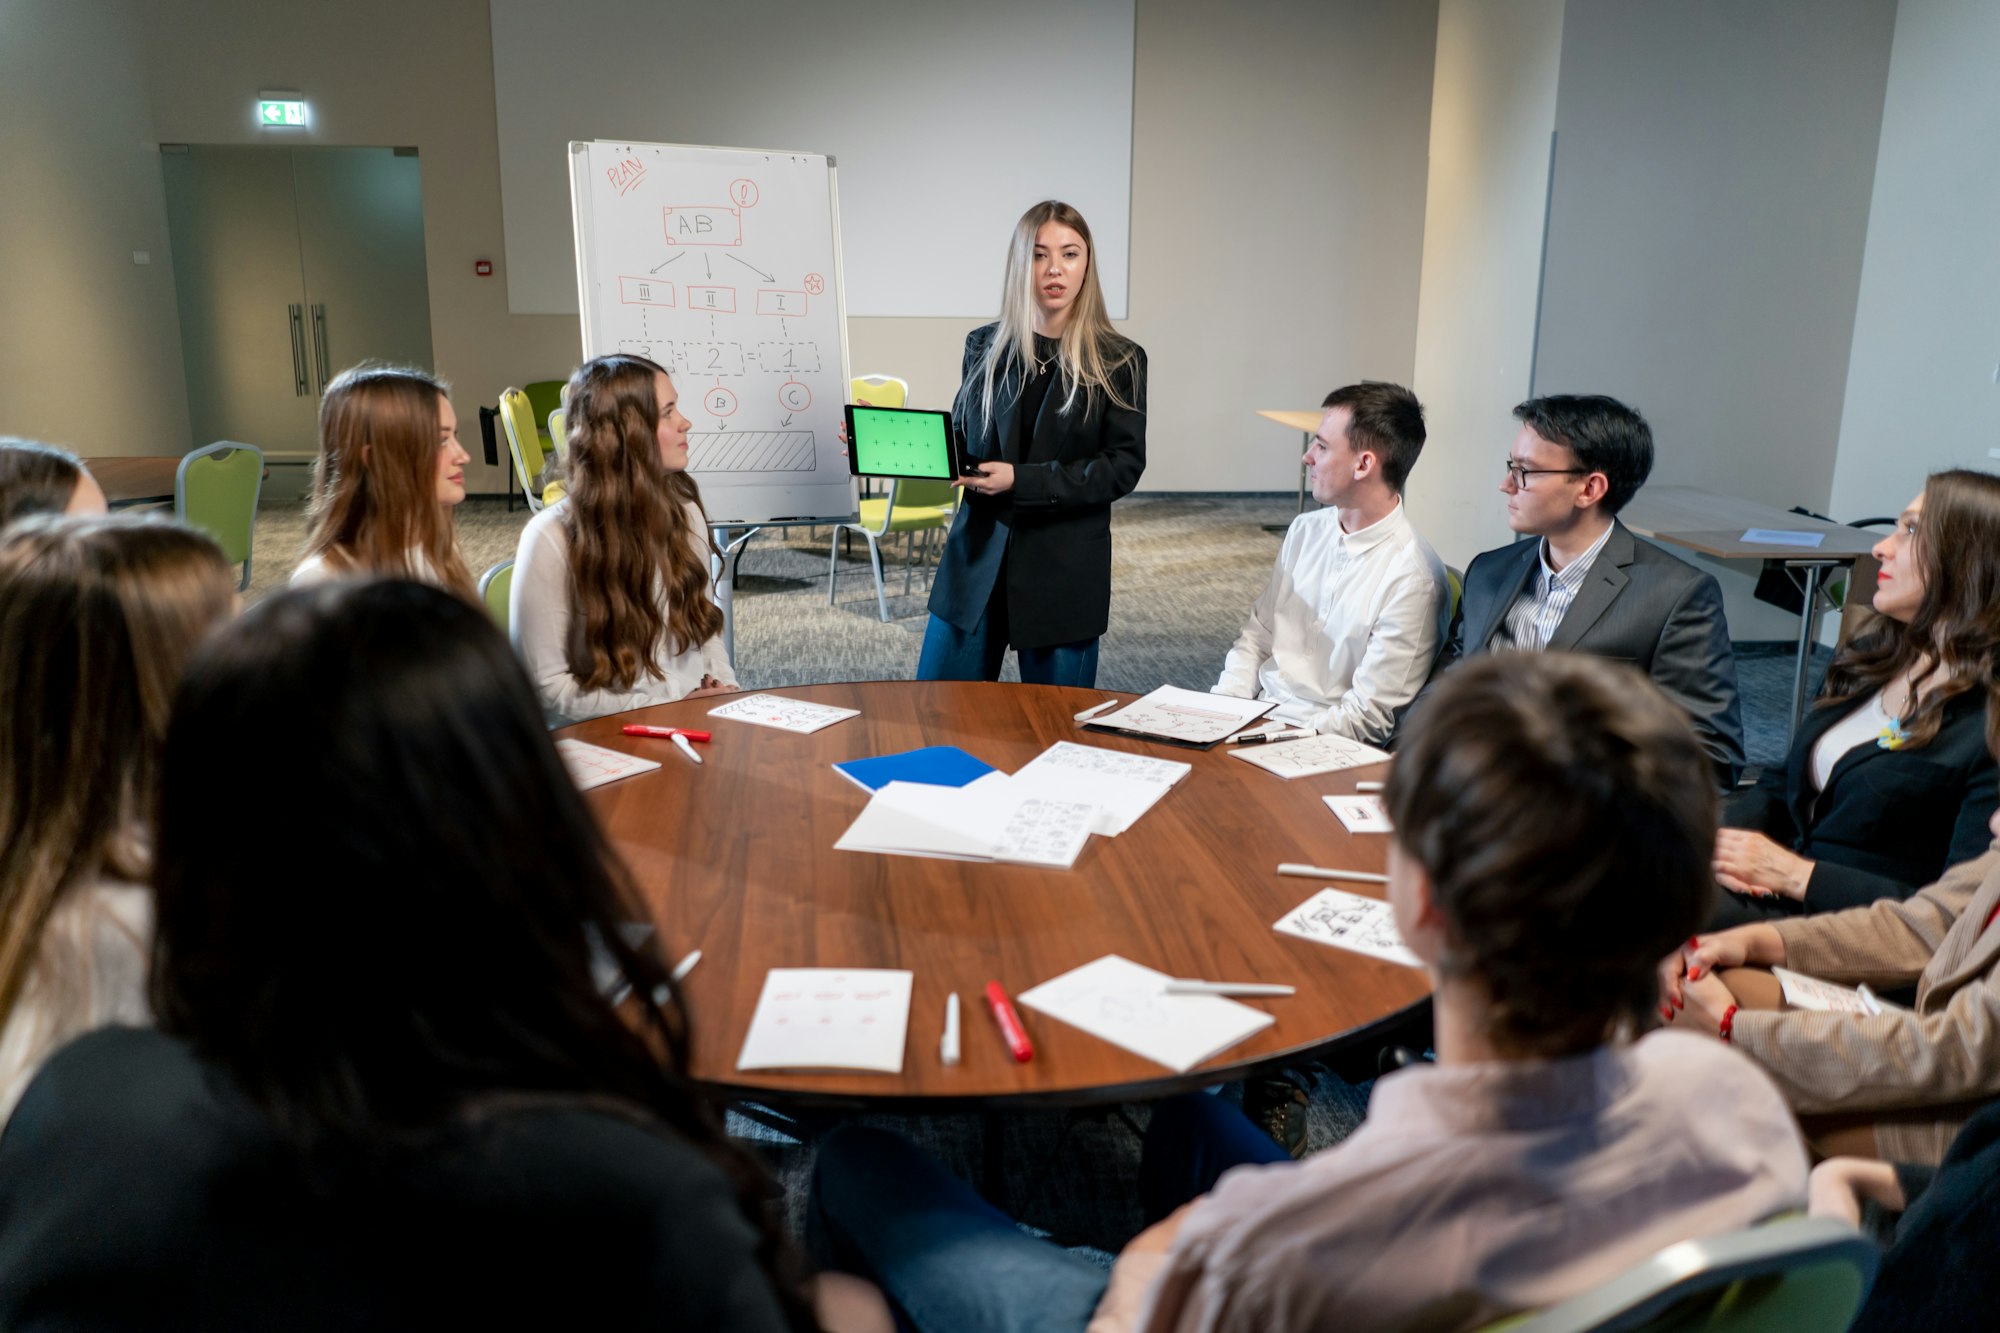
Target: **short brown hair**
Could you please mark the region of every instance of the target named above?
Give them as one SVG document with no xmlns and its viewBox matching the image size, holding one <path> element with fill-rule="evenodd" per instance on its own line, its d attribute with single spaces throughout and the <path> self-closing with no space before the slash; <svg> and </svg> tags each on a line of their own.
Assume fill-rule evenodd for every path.
<svg viewBox="0 0 2000 1333">
<path fill-rule="evenodd" d="M 1323 401 L 1323 411 L 1345 406 L 1351 414 L 1346 436 L 1355 451 L 1369 451 L 1377 455 L 1385 480 L 1399 495 L 1419 456 L 1427 436 L 1422 405 L 1411 390 L 1389 382 L 1367 380 L 1332 390 Z"/>
<path fill-rule="evenodd" d="M 0 527 L 23 515 L 42 512 L 64 512 L 84 472 L 77 458 L 66 450 L 24 439 L 0 438 Z"/>
<path fill-rule="evenodd" d="M 1553 652 L 1482 655 L 1448 673 L 1400 746 L 1385 794 L 1399 847 L 1425 869 L 1450 942 L 1440 972 L 1475 979 L 1492 997 L 1487 1037 L 1503 1050 L 1548 1057 L 1582 1053 L 1637 1027 L 1657 1004 L 1657 963 L 1709 919 L 1716 893 L 1711 867 L 1717 818 L 1708 760 L 1682 712 L 1636 670 L 1591 657 Z"/>
</svg>

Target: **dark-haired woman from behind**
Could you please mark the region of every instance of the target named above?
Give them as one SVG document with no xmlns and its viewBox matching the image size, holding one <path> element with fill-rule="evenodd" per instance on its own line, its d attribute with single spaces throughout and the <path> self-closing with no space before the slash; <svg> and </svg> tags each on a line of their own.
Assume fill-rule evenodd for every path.
<svg viewBox="0 0 2000 1333">
<path fill-rule="evenodd" d="M 1963 469 L 1934 473 L 1874 552 L 1882 567 L 1873 594 L 1874 617 L 1833 661 L 1820 699 L 1797 731 L 1786 764 L 1726 803 L 1715 859 L 1716 876 L 1726 890 L 1716 926 L 1862 906 L 1885 897 L 1903 899 L 1986 849 L 2000 781 L 1993 756 L 2000 743 L 2000 477 Z"/>
<path fill-rule="evenodd" d="M 107 511 L 106 496 L 97 481 L 74 455 L 56 447 L 22 439 L 0 438 L 0 528 L 17 518 L 30 514 L 47 512 L 81 514 L 101 514 Z"/>
<path fill-rule="evenodd" d="M 76 1035 L 107 1023 L 147 1021 L 146 970 L 153 916 L 148 879 L 152 810 L 171 697 L 197 641 L 235 608 L 234 579 L 220 550 L 204 535 L 164 521 L 42 515 L 22 519 L 0 534 L 0 1123 L 44 1059 Z"/>
<path fill-rule="evenodd" d="M 100 1326 L 139 1329 L 643 1327 L 762 1331 L 813 1327 L 812 1313 L 765 1206 L 765 1178 L 723 1135 L 684 1081 L 687 1022 L 661 956 L 617 929 L 643 912 L 546 735 L 531 688 L 481 609 L 416 583 L 346 581 L 277 595 L 212 640 L 190 667 L 166 740 L 155 874 L 158 916 L 151 988 L 159 1030 L 106 1029 L 70 1045 L 42 1069 L 0 1145 L 0 1325 L 12 1331 Z M 217 822 L 219 802 L 248 781 L 285 784 L 285 816 Z M 604 956 L 637 996 L 663 995 L 627 1020 L 598 989 L 592 956 Z M 524 810 L 538 816 L 533 837 L 512 836 Z"/>
<path fill-rule="evenodd" d="M 843 1128 L 828 1139 L 815 1166 L 814 1225 L 828 1256 L 872 1277 L 921 1330 L 1167 1330 L 1467 1329 L 1573 1297 L 1673 1243 L 1743 1227 L 1804 1203 L 1808 1164 L 1796 1129 L 1775 1087 L 1734 1051 L 1675 1031 L 1634 1038 L 1656 1001 L 1655 964 L 1711 910 L 1712 768 L 1683 712 L 1632 670 L 1593 658 L 1557 653 L 1485 655 L 1444 677 L 1405 737 L 1385 795 L 1394 825 L 1387 893 L 1402 938 L 1427 966 L 1435 989 L 1437 1063 L 1412 1065 L 1377 1082 L 1365 1124 L 1337 1147 L 1295 1164 L 1230 1103 L 1199 1093 L 1160 1104 L 1147 1130 L 1140 1190 L 1155 1224 L 1125 1247 L 1110 1275 L 1022 1232 L 910 1143 L 876 1129 Z"/>
<path fill-rule="evenodd" d="M 553 727 L 677 699 L 734 691 L 737 683 L 722 640 L 723 614 L 710 595 L 711 543 L 698 485 L 687 473 L 689 421 L 679 411 L 676 389 L 665 369 L 644 358 L 611 355 L 587 362 L 574 373 L 564 395 L 568 406 L 567 497 L 531 519 L 520 538 L 511 587 L 511 631 Z"/>
</svg>

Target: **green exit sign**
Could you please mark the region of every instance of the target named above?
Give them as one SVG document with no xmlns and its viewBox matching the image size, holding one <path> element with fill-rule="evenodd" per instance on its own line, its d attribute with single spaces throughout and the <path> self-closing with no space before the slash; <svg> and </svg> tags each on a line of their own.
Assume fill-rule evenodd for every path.
<svg viewBox="0 0 2000 1333">
<path fill-rule="evenodd" d="M 261 99 L 258 103 L 258 119 L 260 126 L 271 128 L 304 127 L 307 123 L 307 105 L 303 100 Z"/>
</svg>

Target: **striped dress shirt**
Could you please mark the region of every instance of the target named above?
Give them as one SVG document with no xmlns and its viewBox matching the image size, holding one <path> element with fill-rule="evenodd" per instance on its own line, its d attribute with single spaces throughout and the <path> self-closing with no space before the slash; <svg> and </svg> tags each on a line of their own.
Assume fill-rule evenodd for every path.
<svg viewBox="0 0 2000 1333">
<path fill-rule="evenodd" d="M 1539 650 L 1545 648 L 1563 619 L 1594 562 L 1614 529 L 1608 525 L 1594 544 L 1559 572 L 1551 569 L 1548 560 L 1548 545 L 1545 538 L 1540 541 L 1536 577 L 1532 589 L 1524 589 L 1504 618 L 1490 645 L 1496 649 Z"/>
</svg>

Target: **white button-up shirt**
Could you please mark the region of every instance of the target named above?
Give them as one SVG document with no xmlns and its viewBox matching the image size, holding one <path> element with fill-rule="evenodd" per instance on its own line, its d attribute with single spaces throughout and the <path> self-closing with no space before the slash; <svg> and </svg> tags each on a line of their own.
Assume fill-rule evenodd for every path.
<svg viewBox="0 0 2000 1333">
<path fill-rule="evenodd" d="M 1388 516 L 1357 532 L 1344 533 L 1332 508 L 1301 514 L 1288 528 L 1270 578 L 1229 653 L 1214 692 L 1237 697 L 1278 700 L 1273 718 L 1373 744 L 1390 736 L 1397 711 L 1412 700 L 1427 681 L 1451 613 L 1446 570 L 1436 553 L 1413 529 L 1400 502 Z"/>
<path fill-rule="evenodd" d="M 1522 650 L 1539 650 L 1545 648 L 1567 612 L 1595 560 L 1605 545 L 1615 525 L 1610 525 L 1589 548 L 1560 571 L 1552 570 L 1548 560 L 1548 544 L 1545 538 L 1539 541 L 1536 579 L 1532 586 L 1521 593 L 1505 617 L 1490 646 L 1497 648 L 1511 647 Z"/>
</svg>

